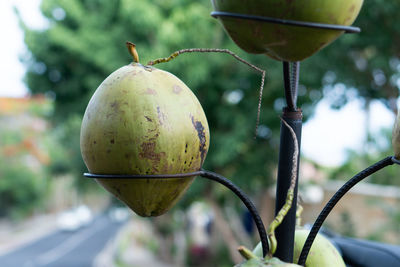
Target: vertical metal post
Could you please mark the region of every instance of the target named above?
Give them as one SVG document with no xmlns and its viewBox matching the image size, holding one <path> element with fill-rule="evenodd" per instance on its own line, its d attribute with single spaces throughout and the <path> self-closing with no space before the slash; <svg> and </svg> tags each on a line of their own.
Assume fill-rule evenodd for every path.
<svg viewBox="0 0 400 267">
<path fill-rule="evenodd" d="M 294 141 L 289 129 L 282 123 L 281 124 L 280 146 L 279 157 L 276 196 L 275 214 L 277 214 L 285 203 L 288 189 L 291 183 L 293 165 Z M 302 114 L 301 110 L 296 108 L 298 75 L 299 63 L 293 63 L 292 74 L 292 80 L 289 76 L 290 68 L 288 61 L 283 63 L 284 70 L 285 92 L 288 106 L 283 109 L 282 118 L 291 126 L 295 133 L 297 138 L 299 149 L 300 151 L 302 123 Z M 286 262 L 293 262 L 294 237 L 296 222 L 297 191 L 297 180 L 294 192 L 294 198 L 291 208 L 281 224 L 276 230 L 277 248 L 275 256 Z M 297 164 L 296 178 L 298 181 L 298 172 L 299 164 Z"/>
<path fill-rule="evenodd" d="M 276 200 L 275 213 L 277 213 L 283 206 L 286 200 L 287 191 L 291 182 L 291 175 L 293 167 L 293 162 L 294 144 L 293 139 L 289 130 L 286 126 L 281 123 L 280 147 L 279 156 L 278 173 L 276 193 Z M 296 218 L 297 192 L 297 185 L 296 185 L 292 207 L 291 208 L 281 224 L 276 230 L 277 244 L 277 250 L 274 256 L 286 262 L 293 262 L 294 234 L 295 230 Z M 290 111 L 284 109 L 282 117 L 293 129 L 296 134 L 300 147 L 301 140 L 302 120 L 302 113 L 300 110 L 296 111 Z M 298 175 L 298 168 L 297 170 L 297 177 Z"/>
</svg>

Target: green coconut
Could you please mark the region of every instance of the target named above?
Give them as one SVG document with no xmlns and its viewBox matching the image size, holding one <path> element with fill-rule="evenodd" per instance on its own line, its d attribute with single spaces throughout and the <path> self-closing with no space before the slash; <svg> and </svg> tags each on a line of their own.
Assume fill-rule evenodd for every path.
<svg viewBox="0 0 400 267">
<path fill-rule="evenodd" d="M 339 252 L 331 242 L 327 238 L 320 234 L 317 234 L 309 253 L 304 267 L 344 267 L 346 266 Z M 309 230 L 301 229 L 296 229 L 295 233 L 294 254 L 294 262 L 297 263 L 304 245 L 309 233 Z M 257 257 L 262 257 L 262 247 L 261 242 L 254 248 L 253 252 Z"/>
<path fill-rule="evenodd" d="M 251 251 L 245 247 L 241 245 L 238 249 L 240 254 L 245 258 L 245 261 L 239 264 L 235 265 L 235 267 L 300 267 L 300 265 L 289 263 L 284 262 L 279 259 L 275 257 L 267 257 L 263 258 L 262 255 L 261 243 L 258 245 L 260 245 L 258 251 Z"/>
<path fill-rule="evenodd" d="M 338 38 L 345 31 L 311 28 L 270 23 L 260 21 L 223 17 L 219 18 L 227 32 L 236 44 L 246 52 L 260 54 L 265 54 L 275 59 L 285 61 L 300 61 L 312 55 Z M 330 1 L 316 0 L 294 0 L 290 1 L 274 0 L 249 0 L 247 1 L 235 0 L 226 1 L 222 0 L 211 0 L 215 11 L 227 12 L 268 17 L 286 20 L 341 25 L 348 26 L 352 24 L 358 15 L 364 0 L 334 0 Z"/>
<path fill-rule="evenodd" d="M 94 93 L 86 109 L 81 126 L 80 146 L 83 159 L 89 171 L 94 174 L 117 174 L 140 175 L 171 174 L 188 173 L 200 170 L 206 156 L 209 146 L 209 129 L 206 117 L 200 103 L 190 89 L 179 79 L 171 73 L 152 67 L 140 65 L 134 48 L 135 62 L 120 68 L 114 72 L 104 80 Z M 161 179 L 97 179 L 98 183 L 127 205 L 137 214 L 143 216 L 157 216 L 166 212 L 177 202 L 193 181 L 195 176 L 183 178 Z"/>
<path fill-rule="evenodd" d="M 345 267 L 346 265 L 343 260 L 339 252 L 336 248 L 327 238 L 318 233 L 312 245 L 305 264 L 306 267 L 315 267 L 319 266 L 330 267 Z M 294 257 L 296 263 L 300 256 L 301 251 L 308 236 L 310 231 L 304 229 L 300 229 L 295 231 L 295 238 Z"/>
</svg>

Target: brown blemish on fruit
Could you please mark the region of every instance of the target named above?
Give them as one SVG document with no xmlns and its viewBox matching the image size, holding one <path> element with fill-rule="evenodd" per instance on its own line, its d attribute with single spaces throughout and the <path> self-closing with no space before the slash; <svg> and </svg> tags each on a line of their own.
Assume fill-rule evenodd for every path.
<svg viewBox="0 0 400 267">
<path fill-rule="evenodd" d="M 114 101 L 113 104 L 112 102 L 110 106 L 115 110 L 117 110 L 119 107 L 119 105 L 117 101 Z"/>
<path fill-rule="evenodd" d="M 153 174 L 156 173 L 160 173 L 157 167 L 155 166 L 157 165 L 153 165 L 152 168 Z"/>
<path fill-rule="evenodd" d="M 165 152 L 161 152 L 157 153 L 155 150 L 156 144 L 155 142 L 143 142 L 141 145 L 141 152 L 139 153 L 139 157 L 144 158 L 155 161 L 159 162 L 162 159 L 160 158 L 165 156 Z"/>
<path fill-rule="evenodd" d="M 168 164 L 167 162 L 166 164 L 165 164 L 161 167 L 162 173 L 167 173 L 168 171 L 173 169 L 173 166 Z"/>
<path fill-rule="evenodd" d="M 354 4 L 350 7 L 349 12 L 352 13 L 353 13 L 355 9 L 355 5 Z"/>
<path fill-rule="evenodd" d="M 160 135 L 160 131 L 159 133 L 158 128 L 154 129 L 155 132 L 156 130 L 156 132 L 153 137 L 148 138 L 149 141 L 155 141 L 158 137 Z"/>
<path fill-rule="evenodd" d="M 191 116 L 192 123 L 194 127 L 198 134 L 199 142 L 199 149 L 201 157 L 201 163 L 203 163 L 205 157 L 207 152 L 206 143 L 206 136 L 205 129 L 201 122 L 199 121 L 195 121 L 193 116 Z"/>
<path fill-rule="evenodd" d="M 112 138 L 110 141 L 111 144 L 114 144 L 115 142 L 114 138 L 113 140 Z"/>
<path fill-rule="evenodd" d="M 157 93 L 154 89 L 148 88 L 147 87 L 146 94 L 151 95 L 157 95 Z"/>
<path fill-rule="evenodd" d="M 144 117 L 145 117 L 148 122 L 152 122 L 152 119 L 149 117 L 145 115 Z"/>
<path fill-rule="evenodd" d="M 138 73 L 137 72 L 136 70 L 133 70 L 128 73 L 128 74 L 134 76 Z"/>
<path fill-rule="evenodd" d="M 183 89 L 178 85 L 174 85 L 173 88 L 173 92 L 176 94 L 180 94 L 180 93 Z"/>
</svg>

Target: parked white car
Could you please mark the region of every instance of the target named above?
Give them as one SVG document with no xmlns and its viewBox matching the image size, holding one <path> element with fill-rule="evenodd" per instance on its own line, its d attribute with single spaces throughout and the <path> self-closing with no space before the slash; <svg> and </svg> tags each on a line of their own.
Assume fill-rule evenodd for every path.
<svg viewBox="0 0 400 267">
<path fill-rule="evenodd" d="M 89 225 L 92 221 L 93 220 L 93 216 L 91 211 L 88 207 L 84 205 L 81 205 L 73 209 L 62 212 L 57 218 L 57 225 L 60 230 L 67 231 L 75 231 L 82 227 Z"/>
</svg>

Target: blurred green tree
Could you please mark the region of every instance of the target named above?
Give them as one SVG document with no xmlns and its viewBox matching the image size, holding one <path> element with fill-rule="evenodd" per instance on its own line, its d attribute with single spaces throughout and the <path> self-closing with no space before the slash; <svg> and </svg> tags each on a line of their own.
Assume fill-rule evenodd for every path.
<svg viewBox="0 0 400 267">
<path fill-rule="evenodd" d="M 240 51 L 226 35 L 217 21 L 210 17 L 211 5 L 208 0 L 194 2 L 186 0 L 154 1 L 139 0 L 135 1 L 121 0 L 116 1 L 94 0 L 77 1 L 53 0 L 43 0 L 41 6 L 42 13 L 48 19 L 49 25 L 44 31 L 31 29 L 21 21 L 26 43 L 31 55 L 24 58 L 27 66 L 26 82 L 32 93 L 47 93 L 55 96 L 55 122 L 62 123 L 77 115 L 81 117 L 92 94 L 102 80 L 117 68 L 128 63 L 131 59 L 124 46 L 126 39 L 135 42 L 142 57 L 142 62 L 165 56 L 178 49 L 194 47 L 209 47 L 228 48 L 268 71 L 258 139 L 253 140 L 260 75 L 226 55 L 209 54 L 183 55 L 169 63 L 158 66 L 176 74 L 194 91 L 203 105 L 210 123 L 212 137 L 210 151 L 205 167 L 221 172 L 232 178 L 241 185 L 255 190 L 261 185 L 270 183 L 277 154 L 279 122 L 277 116 L 284 103 L 281 76 L 281 67 L 279 63 L 263 56 L 252 56 Z M 371 99 L 379 99 L 394 111 L 398 92 L 400 62 L 398 58 L 399 50 L 395 40 L 399 38 L 400 27 L 390 22 L 400 4 L 396 1 L 385 1 L 376 0 L 366 2 L 356 23 L 363 29 L 362 33 L 345 35 L 327 48 L 304 62 L 301 77 L 299 104 L 303 109 L 306 119 L 312 112 L 312 108 L 323 95 L 330 95 L 333 106 L 339 107 L 355 96 L 363 98 L 367 106 Z M 76 129 L 68 138 L 77 146 L 79 136 Z M 80 174 L 85 170 L 83 163 L 74 162 L 76 172 Z M 74 159 L 80 158 L 79 149 L 69 146 Z"/>
<path fill-rule="evenodd" d="M 125 48 L 125 41 L 129 40 L 136 44 L 143 63 L 156 58 L 168 56 L 174 51 L 184 48 L 199 47 L 227 48 L 268 72 L 262 101 L 261 118 L 257 139 L 253 139 L 256 120 L 260 75 L 227 55 L 213 54 L 197 54 L 183 55 L 169 63 L 156 66 L 176 74 L 193 90 L 202 104 L 209 122 L 211 133 L 211 145 L 204 167 L 227 176 L 245 190 L 254 195 L 262 192 L 263 188 L 273 182 L 277 160 L 280 121 L 278 117 L 284 104 L 281 64 L 264 56 L 249 55 L 237 48 L 224 32 L 218 21 L 210 17 L 211 7 L 209 0 L 194 1 L 184 0 L 117 0 L 113 1 L 99 0 L 42 0 L 41 11 L 49 23 L 46 29 L 39 30 L 31 29 L 21 19 L 21 26 L 25 33 L 25 42 L 31 54 L 23 57 L 27 67 L 26 82 L 33 94 L 45 93 L 55 97 L 54 123 L 68 125 L 63 140 L 73 164 L 69 165 L 80 183 L 85 183 L 81 173 L 86 171 L 79 152 L 79 121 L 91 96 L 100 83 L 114 70 L 129 63 L 131 59 Z M 324 95 L 331 97 L 333 107 L 341 107 L 352 97 L 364 98 L 366 105 L 372 99 L 378 99 L 394 111 L 394 103 L 398 96 L 399 73 L 400 67 L 398 40 L 400 36 L 400 26 L 393 21 L 400 6 L 400 2 L 392 0 L 372 0 L 366 2 L 356 24 L 364 30 L 361 34 L 344 36 L 302 64 L 298 102 L 304 111 L 305 120 L 312 114 L 313 108 Z M 196 182 L 190 190 L 182 204 L 188 204 L 195 198 L 201 198 L 210 184 Z M 224 200 L 224 191 L 215 186 L 214 193 Z"/>
<path fill-rule="evenodd" d="M 43 196 L 46 192 L 46 183 L 43 182 L 45 178 L 43 171 L 35 171 L 28 167 L 23 165 L 20 161 L 11 160 L 0 155 L 0 217 L 4 217 L 6 216 L 13 219 L 19 219 L 30 214 L 35 207 L 37 210 L 37 205 L 43 198 Z"/>
<path fill-rule="evenodd" d="M 277 139 L 280 121 L 278 117 L 279 111 L 282 107 L 281 70 L 279 63 L 264 57 L 248 56 L 235 47 L 216 20 L 210 17 L 211 6 L 208 1 L 195 2 L 189 1 L 111 1 L 94 0 L 80 1 L 44 0 L 41 5 L 41 10 L 49 22 L 48 28 L 41 30 L 31 29 L 20 20 L 25 33 L 25 41 L 31 54 L 25 62 L 28 68 L 26 75 L 26 82 L 32 93 L 46 93 L 55 96 L 54 122 L 59 124 L 68 122 L 71 127 L 65 141 L 74 163 L 72 167 L 81 181 L 81 173 L 86 170 L 81 160 L 79 149 L 79 129 L 76 116 L 81 117 L 90 98 L 97 87 L 108 75 L 119 67 L 129 63 L 131 59 L 125 47 L 126 39 L 135 42 L 143 62 L 160 57 L 164 57 L 178 49 L 194 47 L 209 47 L 228 48 L 268 70 L 267 81 L 264 95 L 260 129 L 258 139 L 253 139 L 256 121 L 258 90 L 261 80 L 261 75 L 227 55 L 207 54 L 199 54 L 183 55 L 171 62 L 156 66 L 176 74 L 194 91 L 203 105 L 209 121 L 212 138 L 210 151 L 205 167 L 224 173 L 241 185 L 254 190 L 263 184 L 269 184 L 272 179 L 272 170 L 276 161 Z M 311 103 L 307 93 L 303 91 L 301 99 L 302 103 Z"/>
<path fill-rule="evenodd" d="M 392 22 L 397 16 L 396 10 L 400 7 L 400 2 L 391 0 L 387 1 L 379 0 L 373 0 L 371 1 L 365 1 L 359 16 L 355 23 L 362 31 L 358 34 L 348 34 L 340 38 L 333 44 L 308 61 L 311 65 L 310 70 L 316 71 L 317 77 L 323 77 L 323 84 L 326 94 L 334 90 L 334 85 L 344 85 L 344 90 L 336 90 L 334 94 L 330 94 L 332 97 L 333 106 L 340 107 L 353 97 L 358 97 L 364 100 L 366 108 L 371 100 L 376 99 L 380 101 L 393 111 L 397 111 L 396 103 L 399 93 L 400 48 L 398 44 L 400 36 L 400 26 Z M 347 91 L 351 91 L 350 95 Z"/>
</svg>

